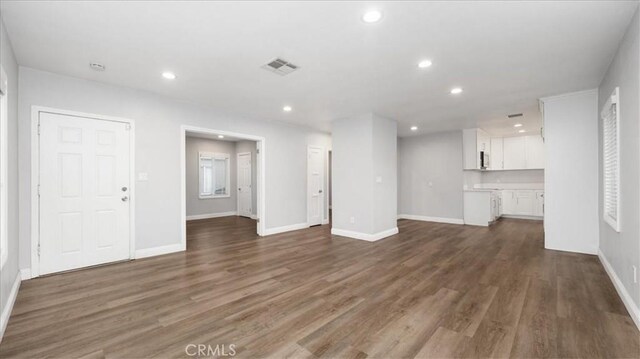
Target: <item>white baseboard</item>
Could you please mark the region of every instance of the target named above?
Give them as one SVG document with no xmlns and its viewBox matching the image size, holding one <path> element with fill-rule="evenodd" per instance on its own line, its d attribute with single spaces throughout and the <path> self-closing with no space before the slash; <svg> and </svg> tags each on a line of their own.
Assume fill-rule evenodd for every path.
<svg viewBox="0 0 640 359">
<path fill-rule="evenodd" d="M 183 251 L 186 249 L 180 244 L 173 244 L 171 245 L 161 246 L 157 247 L 142 249 L 135 251 L 135 259 L 139 259 L 149 257 L 162 255 L 172 253 Z"/>
<path fill-rule="evenodd" d="M 531 220 L 543 221 L 544 217 L 540 216 L 533 216 L 513 215 L 506 215 L 504 214 L 500 217 L 503 218 L 520 219 Z"/>
<path fill-rule="evenodd" d="M 254 214 L 253 214 L 249 217 L 254 220 L 258 220 L 258 216 Z"/>
<path fill-rule="evenodd" d="M 213 213 L 194 215 L 189 215 L 185 217 L 187 221 L 191 220 L 195 220 L 206 219 L 223 217 L 232 216 L 236 216 L 238 212 L 234 211 L 229 211 L 231 212 L 225 212 Z"/>
<path fill-rule="evenodd" d="M 32 278 L 31 273 L 31 268 L 25 268 L 20 270 L 21 279 L 22 281 L 31 279 Z"/>
<path fill-rule="evenodd" d="M 309 225 L 305 222 L 306 223 L 302 223 L 284 226 L 265 229 L 265 233 L 263 235 L 265 236 L 270 235 L 287 232 L 297 230 L 304 229 L 309 227 Z"/>
<path fill-rule="evenodd" d="M 460 225 L 464 224 L 464 219 L 451 218 L 435 217 L 415 215 L 405 214 L 399 214 L 397 219 L 405 219 L 423 221 L 442 223 L 455 224 L 460 224 Z"/>
<path fill-rule="evenodd" d="M 19 289 L 21 281 L 21 276 L 20 272 L 18 272 L 15 279 L 13 284 L 6 304 L 1 313 L 0 318 L 0 342 L 1 342 L 9 320 Z"/>
<path fill-rule="evenodd" d="M 600 251 L 598 251 L 598 256 L 611 280 L 635 324 L 639 331 L 640 329 L 640 310 L 631 297 L 615 272 L 613 268 L 607 260 L 603 253 Z"/>
<path fill-rule="evenodd" d="M 558 247 L 550 244 L 545 240 L 544 248 L 549 250 L 564 251 L 562 252 L 577 253 L 591 255 L 598 255 L 598 249 L 596 248 L 574 248 Z"/>
<path fill-rule="evenodd" d="M 331 234 L 341 236 L 362 240 L 373 242 L 393 235 L 399 233 L 397 226 L 388 230 L 383 231 L 373 234 L 369 234 L 335 228 L 331 228 Z"/>
</svg>

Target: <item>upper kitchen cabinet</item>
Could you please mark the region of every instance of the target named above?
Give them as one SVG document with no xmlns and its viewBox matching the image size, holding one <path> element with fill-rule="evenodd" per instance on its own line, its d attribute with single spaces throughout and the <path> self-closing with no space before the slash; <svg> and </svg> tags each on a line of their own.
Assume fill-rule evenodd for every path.
<svg viewBox="0 0 640 359">
<path fill-rule="evenodd" d="M 504 147 L 504 170 L 523 169 L 527 168 L 526 161 L 526 144 L 525 137 L 521 136 L 522 137 L 507 137 L 503 139 Z"/>
<path fill-rule="evenodd" d="M 503 169 L 508 170 L 531 169 L 544 169 L 544 145 L 542 137 L 538 135 L 534 135 L 530 136 L 508 137 L 503 139 L 503 162 L 504 164 Z"/>
<path fill-rule="evenodd" d="M 490 150 L 491 152 L 491 159 L 489 169 L 494 170 L 500 170 L 504 169 L 504 139 L 500 137 L 498 138 L 491 138 L 490 142 L 491 146 Z"/>
<path fill-rule="evenodd" d="M 525 152 L 526 168 L 531 169 L 543 169 L 545 166 L 544 158 L 545 160 L 544 148 L 544 144 L 542 136 L 538 135 L 533 135 L 531 136 L 525 136 Z"/>
<path fill-rule="evenodd" d="M 464 152 L 463 165 L 465 170 L 484 169 L 488 169 L 490 165 L 489 158 L 490 160 L 491 142 L 490 144 L 491 139 L 488 133 L 481 129 L 465 129 L 463 132 L 463 154 Z"/>
<path fill-rule="evenodd" d="M 512 170 L 535 169 L 544 169 L 545 165 L 544 144 L 543 139 L 540 135 L 536 135 L 509 137 L 495 137 L 491 138 L 488 133 L 480 129 L 465 129 L 463 135 L 464 170 Z"/>
</svg>

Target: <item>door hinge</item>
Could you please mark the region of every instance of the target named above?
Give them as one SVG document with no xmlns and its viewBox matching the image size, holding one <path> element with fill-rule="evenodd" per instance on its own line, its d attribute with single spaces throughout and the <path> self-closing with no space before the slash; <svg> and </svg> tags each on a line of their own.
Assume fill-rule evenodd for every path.
<svg viewBox="0 0 640 359">
<path fill-rule="evenodd" d="M 256 153 L 259 154 L 260 153 L 260 149 L 256 149 Z"/>
<path fill-rule="evenodd" d="M 39 198 L 40 196 L 40 186 L 41 188 L 40 184 L 38 184 L 37 189 L 37 194 Z"/>
<path fill-rule="evenodd" d="M 38 243 L 37 252 L 39 258 L 40 256 L 41 250 L 40 243 Z"/>
<path fill-rule="evenodd" d="M 37 135 L 40 136 L 41 131 L 41 127 L 40 123 L 38 123 L 37 128 Z"/>
<path fill-rule="evenodd" d="M 131 128 L 131 125 L 128 123 L 126 125 L 125 123 L 125 128 L 128 132 Z"/>
</svg>

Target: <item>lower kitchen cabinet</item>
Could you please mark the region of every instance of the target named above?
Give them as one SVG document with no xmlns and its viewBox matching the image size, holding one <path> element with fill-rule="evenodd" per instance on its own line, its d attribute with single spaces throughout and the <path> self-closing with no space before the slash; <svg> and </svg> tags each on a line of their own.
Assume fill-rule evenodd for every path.
<svg viewBox="0 0 640 359">
<path fill-rule="evenodd" d="M 544 216 L 544 192 L 542 191 L 535 191 L 534 213 L 533 215 L 536 216 Z"/>
<path fill-rule="evenodd" d="M 544 213 L 544 191 L 540 190 L 503 190 L 502 193 L 503 215 L 508 215 L 521 216 L 530 217 L 528 216 L 542 217 Z"/>
</svg>

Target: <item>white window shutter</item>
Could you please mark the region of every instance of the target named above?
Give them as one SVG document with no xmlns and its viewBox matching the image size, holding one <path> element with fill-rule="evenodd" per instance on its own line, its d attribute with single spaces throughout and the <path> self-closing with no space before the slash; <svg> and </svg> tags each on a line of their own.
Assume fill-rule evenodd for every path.
<svg viewBox="0 0 640 359">
<path fill-rule="evenodd" d="M 616 88 L 604 107 L 601 114 L 603 122 L 603 203 L 603 218 L 612 228 L 618 232 L 620 231 L 620 155 L 619 150 L 620 146 L 619 139 L 619 99 L 618 88 Z"/>
</svg>

